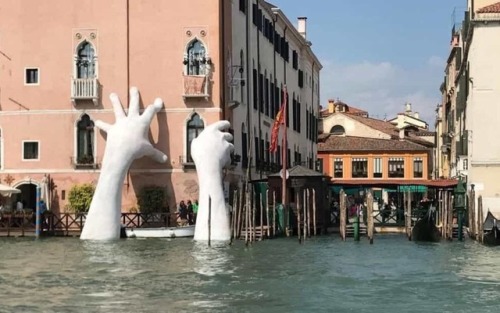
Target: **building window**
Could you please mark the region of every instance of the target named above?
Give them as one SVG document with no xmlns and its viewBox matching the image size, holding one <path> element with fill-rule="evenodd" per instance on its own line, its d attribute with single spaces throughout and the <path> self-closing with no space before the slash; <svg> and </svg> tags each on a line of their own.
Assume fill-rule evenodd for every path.
<svg viewBox="0 0 500 313">
<path fill-rule="evenodd" d="M 192 164 L 193 160 L 191 154 L 191 144 L 193 140 L 194 139 L 202 132 L 204 128 L 204 124 L 199 115 L 195 113 L 188 122 L 187 125 L 187 161 Z"/>
<path fill-rule="evenodd" d="M 24 140 L 22 148 L 23 147 L 22 155 L 23 153 L 23 160 L 39 160 L 39 142 L 37 141 L 25 141 Z"/>
<path fill-rule="evenodd" d="M 422 178 L 423 176 L 423 162 L 422 158 L 414 158 L 413 164 L 413 168 L 414 178 Z"/>
<path fill-rule="evenodd" d="M 382 169 L 383 171 L 382 163 L 382 159 L 380 158 L 374 158 L 374 166 L 373 177 L 376 178 L 382 178 Z"/>
<path fill-rule="evenodd" d="M 389 178 L 404 178 L 404 159 L 402 158 L 390 158 L 388 164 L 388 168 L 389 172 L 388 174 Z"/>
<path fill-rule="evenodd" d="M 25 84 L 28 85 L 38 85 L 39 83 L 39 69 L 37 68 L 26 68 L 25 71 Z"/>
<path fill-rule="evenodd" d="M 468 170 L 468 159 L 464 159 L 463 162 L 463 170 Z"/>
<path fill-rule="evenodd" d="M 331 128 L 330 133 L 333 135 L 343 135 L 345 134 L 345 130 L 343 126 L 339 125 L 336 125 Z"/>
<path fill-rule="evenodd" d="M 367 168 L 368 168 L 367 163 L 368 163 L 366 158 L 353 158 L 352 161 L 352 177 L 355 178 L 366 178 L 368 177 L 368 173 Z"/>
<path fill-rule="evenodd" d="M 248 152 L 247 135 L 243 125 L 241 134 L 242 138 L 242 168 L 247 168 L 248 166 Z"/>
<path fill-rule="evenodd" d="M 245 14 L 246 12 L 246 8 L 245 4 L 246 0 L 239 0 L 239 10 L 243 13 Z"/>
<path fill-rule="evenodd" d="M 94 123 L 86 113 L 81 118 L 77 125 L 77 164 L 94 164 Z"/>
<path fill-rule="evenodd" d="M 78 48 L 77 53 L 76 68 L 77 66 L 77 78 L 83 79 L 88 78 L 95 78 L 95 52 L 93 47 L 91 43 L 85 41 L 80 44 Z"/>
<path fill-rule="evenodd" d="M 204 46 L 202 42 L 196 39 L 189 44 L 187 49 L 187 53 L 185 57 L 186 73 L 188 75 L 205 75 L 207 70 L 207 65 L 206 67 L 207 62 L 206 51 Z"/>
<path fill-rule="evenodd" d="M 340 158 L 335 158 L 334 161 L 334 178 L 343 178 L 343 160 Z"/>
</svg>

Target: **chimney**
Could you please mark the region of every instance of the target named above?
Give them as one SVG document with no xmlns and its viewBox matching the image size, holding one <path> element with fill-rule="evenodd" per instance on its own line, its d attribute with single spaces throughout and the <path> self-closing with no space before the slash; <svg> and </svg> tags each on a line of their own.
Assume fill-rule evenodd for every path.
<svg viewBox="0 0 500 313">
<path fill-rule="evenodd" d="M 414 116 L 416 119 L 419 119 L 419 114 L 420 113 L 416 112 L 415 111 Z"/>
<path fill-rule="evenodd" d="M 298 17 L 298 25 L 297 29 L 300 34 L 301 35 L 302 35 L 304 39 L 308 39 L 306 38 L 307 28 L 306 30 L 307 24 L 307 17 Z"/>
<path fill-rule="evenodd" d="M 329 99 L 328 102 L 328 113 L 335 113 L 335 100 L 333 99 Z"/>
<path fill-rule="evenodd" d="M 412 111 L 411 107 L 411 103 L 409 102 L 408 102 L 405 104 L 406 108 L 405 113 L 410 113 Z"/>
<path fill-rule="evenodd" d="M 399 139 L 402 140 L 405 138 L 405 130 L 404 128 L 400 128 L 399 131 Z"/>
</svg>

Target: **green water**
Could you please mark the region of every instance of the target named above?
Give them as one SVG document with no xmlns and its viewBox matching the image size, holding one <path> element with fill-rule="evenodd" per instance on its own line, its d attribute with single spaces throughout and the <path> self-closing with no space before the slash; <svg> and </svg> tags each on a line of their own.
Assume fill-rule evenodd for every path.
<svg viewBox="0 0 500 313">
<path fill-rule="evenodd" d="M 267 240 L 246 248 L 242 241 L 230 246 L 208 248 L 186 239 L 162 240 L 148 240 L 130 239 L 107 243 L 84 242 L 73 238 L 4 238 L 0 239 L 0 312 L 454 312 L 500 312 L 500 248 L 487 248 L 473 242 L 445 242 L 437 244 L 419 244 L 407 241 L 403 236 L 377 236 L 374 245 L 369 245 L 364 239 L 359 244 L 352 241 L 342 242 L 335 236 L 325 236 L 312 239 L 301 245 L 294 239 Z"/>
</svg>

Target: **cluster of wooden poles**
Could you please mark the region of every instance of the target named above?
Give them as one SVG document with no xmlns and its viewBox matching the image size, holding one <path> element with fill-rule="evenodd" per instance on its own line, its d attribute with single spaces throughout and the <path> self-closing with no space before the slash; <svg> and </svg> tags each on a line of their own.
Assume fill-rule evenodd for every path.
<svg viewBox="0 0 500 313">
<path fill-rule="evenodd" d="M 456 212 L 456 221 L 453 213 L 457 210 L 454 208 L 455 198 L 452 190 L 440 190 L 438 193 L 438 200 L 439 205 L 437 222 L 441 225 L 441 238 L 448 240 L 453 240 L 453 235 L 454 227 L 457 226 L 458 234 L 457 236 L 459 240 L 463 240 L 463 229 L 462 224 L 466 217 L 468 220 L 468 233 L 469 237 L 478 241 L 483 242 L 483 227 L 484 217 L 482 196 L 477 197 L 477 215 L 476 212 L 476 199 L 474 190 L 468 191 L 468 205 L 467 216 L 463 216 L 460 214 L 465 213 L 465 207 L 463 212 Z"/>
<path fill-rule="evenodd" d="M 367 208 L 367 230 L 366 234 L 370 244 L 373 244 L 374 236 L 374 228 L 373 205 L 374 199 L 371 189 L 366 194 L 365 200 Z M 347 236 L 347 196 L 343 189 L 340 192 L 340 226 L 339 230 L 342 240 L 345 241 Z M 360 221 L 360 216 L 358 215 L 354 217 L 353 226 L 353 235 L 355 241 L 359 241 L 361 236 L 360 225 L 363 221 Z"/>
<path fill-rule="evenodd" d="M 475 205 L 476 207 L 476 201 L 475 190 L 471 189 L 468 194 L 469 196 L 469 210 L 468 214 L 469 228 L 469 237 L 474 239 L 481 243 L 483 242 L 484 232 L 484 220 L 483 201 L 482 196 L 479 196 L 477 200 L 477 217 L 475 213 L 476 211 Z"/>
<path fill-rule="evenodd" d="M 276 191 L 271 193 L 267 189 L 265 193 L 265 202 L 261 197 L 257 197 L 258 201 L 254 201 L 256 200 L 253 186 L 249 185 L 245 190 L 235 190 L 233 194 L 233 208 L 231 216 L 231 231 L 232 239 L 244 239 L 246 244 L 278 236 L 278 230 L 277 209 L 279 204 L 276 201 Z M 296 194 L 296 199 L 301 199 L 301 201 L 296 201 L 297 208 L 296 212 L 297 218 L 297 233 L 300 243 L 312 234 L 316 235 L 317 231 L 316 222 L 316 193 L 314 189 L 304 189 L 301 196 L 300 192 Z M 289 222 L 287 217 L 289 213 L 285 207 L 282 212 L 286 230 L 283 232 L 288 236 L 291 232 Z"/>
</svg>

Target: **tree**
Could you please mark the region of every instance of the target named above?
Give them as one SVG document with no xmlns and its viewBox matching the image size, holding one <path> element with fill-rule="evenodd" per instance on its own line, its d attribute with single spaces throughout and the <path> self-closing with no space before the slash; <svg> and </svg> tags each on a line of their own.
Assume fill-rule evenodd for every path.
<svg viewBox="0 0 500 313">
<path fill-rule="evenodd" d="M 81 184 L 79 185 L 75 185 L 70 189 L 68 198 L 69 202 L 68 206 L 71 211 L 75 213 L 84 213 L 88 212 L 93 196 L 95 188 L 92 184 Z"/>
</svg>

